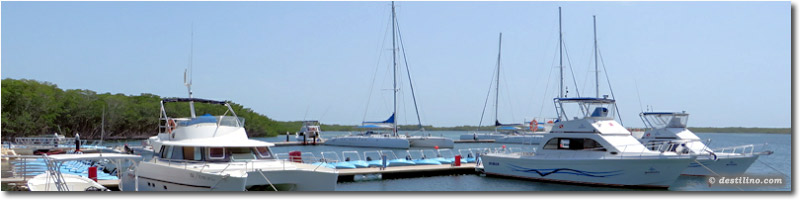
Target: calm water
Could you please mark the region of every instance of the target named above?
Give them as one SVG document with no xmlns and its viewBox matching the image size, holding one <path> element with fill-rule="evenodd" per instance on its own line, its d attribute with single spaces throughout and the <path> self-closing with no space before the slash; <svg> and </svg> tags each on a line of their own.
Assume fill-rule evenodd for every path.
<svg viewBox="0 0 800 200">
<path fill-rule="evenodd" d="M 337 186 L 337 190 L 342 191 L 542 191 L 587 190 L 632 190 L 628 189 L 571 185 L 554 183 L 547 183 L 532 181 L 473 175 L 455 175 L 451 176 L 443 176 L 384 180 L 340 183 Z M 791 134 L 735 134 L 713 133 L 698 133 L 697 135 L 703 139 L 711 139 L 709 146 L 713 148 L 753 144 L 762 144 L 767 143 L 767 149 L 774 150 L 774 154 L 767 156 L 762 156 L 747 170 L 746 175 L 755 175 L 784 176 L 780 173 L 786 174 L 786 185 L 779 187 L 739 187 L 744 191 L 787 191 L 791 189 Z M 678 191 L 739 191 L 739 188 L 723 188 L 716 186 L 709 188 L 706 177 L 682 176 L 668 189 Z M 277 153 L 285 153 L 296 150 L 304 152 L 312 152 L 318 157 L 322 151 L 334 151 L 338 153 L 345 151 L 357 151 L 361 153 L 365 151 L 380 150 L 375 148 L 344 147 L 318 145 L 320 146 L 298 146 L 274 147 L 273 151 Z M 456 143 L 454 149 L 456 153 L 457 149 L 472 148 L 498 148 L 504 145 L 509 148 L 531 149 L 529 145 L 489 143 Z M 468 133 L 460 131 L 428 131 L 435 136 L 441 136 L 458 139 L 460 135 Z M 285 136 L 263 138 L 254 138 L 259 140 L 276 142 L 286 140 Z M 330 137 L 349 134 L 346 132 L 324 132 L 322 137 Z M 396 155 L 401 156 L 406 150 L 394 150 Z M 289 138 L 294 141 L 294 135 Z"/>
<path fill-rule="evenodd" d="M 368 181 L 337 183 L 337 191 L 546 191 L 595 190 L 634 190 L 630 189 L 570 185 L 566 184 L 550 183 L 474 175 L 454 175 L 450 176 L 441 176 Z M 703 139 L 713 139 L 709 146 L 713 148 L 751 144 L 762 144 L 767 143 L 767 149 L 776 152 L 768 156 L 762 156 L 747 170 L 746 175 L 763 176 L 785 176 L 786 185 L 775 187 L 740 187 L 746 191 L 791 191 L 791 134 L 733 134 L 711 133 L 697 133 Z M 682 176 L 668 189 L 675 191 L 738 191 L 739 188 L 708 187 L 706 177 Z M 364 151 L 383 150 L 374 148 L 343 147 L 318 145 L 319 146 L 296 146 L 276 147 L 272 148 L 275 153 L 286 153 L 296 150 L 313 153 L 319 158 L 320 152 L 333 151 L 341 155 L 341 151 L 358 151 L 362 156 Z M 474 148 L 498 148 L 504 145 L 497 143 L 464 143 L 455 145 L 453 152 L 457 153 L 457 149 Z M 449 137 L 455 139 L 467 132 L 453 131 L 430 131 L 431 135 Z M 259 140 L 272 142 L 285 141 L 285 136 L 254 138 Z M 324 132 L 322 137 L 330 137 L 348 134 L 347 132 Z M 505 144 L 509 148 L 515 148 L 530 149 L 532 146 L 516 144 Z M 406 150 L 394 150 L 397 156 L 402 156 Z M 139 145 L 141 141 L 126 141 L 132 145 Z M 289 138 L 294 141 L 294 135 Z"/>
</svg>

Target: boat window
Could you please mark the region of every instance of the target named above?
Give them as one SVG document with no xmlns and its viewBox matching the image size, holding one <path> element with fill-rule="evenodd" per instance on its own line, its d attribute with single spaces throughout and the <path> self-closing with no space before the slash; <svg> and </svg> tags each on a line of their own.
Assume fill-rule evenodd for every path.
<svg viewBox="0 0 800 200">
<path fill-rule="evenodd" d="M 194 155 L 194 159 L 195 161 L 199 161 L 203 160 L 202 155 L 203 155 L 202 152 L 203 149 L 199 147 L 193 147 L 194 151 L 193 149 Z"/>
<path fill-rule="evenodd" d="M 607 151 L 601 144 L 596 141 L 592 139 L 584 138 L 553 138 L 548 141 L 543 148 L 544 149 L 572 150 L 578 150 L 599 151 Z"/>
<path fill-rule="evenodd" d="M 172 151 L 170 158 L 173 159 L 181 160 L 184 159 L 183 150 L 183 148 L 181 147 L 174 147 L 173 146 Z"/>
<path fill-rule="evenodd" d="M 201 154 L 200 152 L 200 148 L 194 147 L 183 147 L 183 159 L 188 160 L 193 160 L 198 161 L 202 160 Z"/>
<path fill-rule="evenodd" d="M 168 146 L 163 146 L 162 144 L 160 151 L 159 150 L 160 154 L 160 158 L 166 158 L 167 152 L 166 147 Z"/>
<path fill-rule="evenodd" d="M 260 158 L 272 158 L 272 155 L 270 149 L 267 147 L 256 147 L 256 152 L 258 152 Z"/>
<path fill-rule="evenodd" d="M 251 149 L 252 148 L 244 147 L 240 147 L 238 148 L 226 148 L 226 150 L 230 155 L 231 160 L 237 160 L 235 161 L 244 160 L 252 160 L 257 158 Z"/>
<path fill-rule="evenodd" d="M 225 157 L 225 153 L 224 148 L 209 148 L 209 154 L 208 158 L 211 159 L 224 159 Z"/>
<path fill-rule="evenodd" d="M 165 158 L 170 158 L 172 154 L 173 148 L 172 146 L 168 146 L 166 149 L 167 149 L 167 151 L 164 157 Z"/>
</svg>

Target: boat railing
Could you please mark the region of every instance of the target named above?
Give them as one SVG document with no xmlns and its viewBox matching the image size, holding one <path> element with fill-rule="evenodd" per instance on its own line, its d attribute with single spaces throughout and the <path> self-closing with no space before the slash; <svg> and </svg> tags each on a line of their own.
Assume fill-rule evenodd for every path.
<svg viewBox="0 0 800 200">
<path fill-rule="evenodd" d="M 728 153 L 733 154 L 750 155 L 754 154 L 755 146 L 757 145 L 751 144 L 747 144 L 749 145 L 745 145 L 726 147 L 718 148 L 716 149 L 712 149 L 713 152 L 721 154 Z"/>
<path fill-rule="evenodd" d="M 3 158 L 7 158 L 10 166 L 10 171 L 13 177 L 22 178 L 25 182 L 30 178 L 39 174 L 45 173 L 47 169 L 44 163 L 44 156 L 40 155 L 3 155 Z M 42 162 L 32 162 L 32 161 L 40 160 Z M 43 163 L 41 164 L 33 164 L 35 163 Z"/>
</svg>

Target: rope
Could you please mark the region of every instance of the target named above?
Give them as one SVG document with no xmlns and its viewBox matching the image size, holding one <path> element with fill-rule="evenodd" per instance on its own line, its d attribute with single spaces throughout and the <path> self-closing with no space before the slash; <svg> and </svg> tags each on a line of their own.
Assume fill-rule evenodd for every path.
<svg viewBox="0 0 800 200">
<path fill-rule="evenodd" d="M 413 85 L 413 82 L 411 78 L 410 71 L 408 66 L 407 57 L 405 50 L 404 43 L 401 32 L 399 26 L 399 22 L 395 17 L 395 21 L 397 25 L 397 29 L 403 56 L 403 61 L 406 68 L 408 78 L 414 104 L 417 117 L 418 121 L 418 124 L 419 128 L 423 130 L 420 116 L 417 102 Z"/>
<path fill-rule="evenodd" d="M 704 168 L 718 177 L 720 177 L 722 176 L 712 170 L 695 159 L 694 162 L 698 164 Z M 739 187 L 734 185 L 734 187 L 735 187 L 741 191 L 742 191 L 744 190 Z"/>
<path fill-rule="evenodd" d="M 602 64 L 604 73 L 606 77 L 607 83 L 608 83 L 610 92 L 613 99 L 616 99 L 613 91 L 613 87 L 611 87 L 610 79 L 609 79 L 607 71 L 608 71 L 605 66 L 603 57 L 601 52 L 598 46 L 598 53 L 601 63 Z M 619 110 L 619 106 L 614 105 L 616 106 L 614 106 L 617 113 L 619 119 L 620 125 L 624 126 L 623 121 L 621 117 L 621 114 Z"/>
<path fill-rule="evenodd" d="M 757 159 L 755 160 L 759 162 L 762 164 L 763 164 L 771 169 L 772 169 L 777 172 L 781 174 L 785 177 L 789 177 L 789 176 L 785 174 L 780 171 L 769 165 L 764 162 Z"/>
</svg>

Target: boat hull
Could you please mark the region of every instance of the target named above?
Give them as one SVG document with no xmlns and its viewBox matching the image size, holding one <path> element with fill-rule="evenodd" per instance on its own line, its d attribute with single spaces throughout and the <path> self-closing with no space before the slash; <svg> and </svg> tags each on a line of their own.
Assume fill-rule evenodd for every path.
<svg viewBox="0 0 800 200">
<path fill-rule="evenodd" d="M 454 142 L 453 140 L 449 138 L 439 137 L 409 137 L 408 140 L 410 144 L 411 147 L 426 147 L 431 148 L 435 147 L 444 148 L 453 148 L 454 146 Z"/>
<path fill-rule="evenodd" d="M 748 168 L 752 165 L 759 156 L 757 155 L 750 154 L 748 155 L 734 155 L 728 156 L 720 155 L 716 161 L 712 157 L 706 156 L 699 156 L 696 161 L 691 162 L 688 166 L 682 173 L 683 175 L 702 176 L 714 176 L 714 173 L 727 176 L 744 174 Z M 713 172 L 709 171 L 710 168 Z"/>
<path fill-rule="evenodd" d="M 166 163 L 141 162 L 137 167 L 138 179 L 138 191 L 244 191 L 248 177 L 247 173 L 236 170 L 230 170 L 230 173 L 202 172 L 198 170 L 189 169 L 185 169 L 182 164 L 176 164 L 166 165 Z M 127 171 L 123 177 L 121 189 L 124 191 L 134 191 L 135 176 L 133 171 Z M 196 166 L 189 166 L 186 168 L 193 168 Z"/>
<path fill-rule="evenodd" d="M 93 187 L 99 190 L 106 190 L 106 187 L 103 186 L 90 179 L 76 175 L 68 174 L 62 174 L 63 179 L 67 187 L 68 191 L 85 191 L 89 188 Z M 55 184 L 54 180 L 49 173 L 45 173 L 38 175 L 28 181 L 27 185 L 30 191 L 59 191 Z"/>
<path fill-rule="evenodd" d="M 620 159 L 584 159 L 580 160 L 572 159 L 540 159 L 515 155 L 488 154 L 481 157 L 486 175 L 494 175 L 539 180 L 570 183 L 622 187 L 653 188 L 667 188 L 678 178 L 680 174 L 695 157 L 677 158 L 642 158 Z"/>
<path fill-rule="evenodd" d="M 409 140 L 404 138 L 396 137 L 380 137 L 358 136 L 343 136 L 329 139 L 325 141 L 325 145 L 341 146 L 362 147 L 394 148 L 404 149 L 408 149 L 410 146 Z"/>
<path fill-rule="evenodd" d="M 464 134 L 466 135 L 461 135 L 459 139 L 462 140 L 496 140 L 505 137 L 505 135 L 493 134 Z"/>
</svg>

